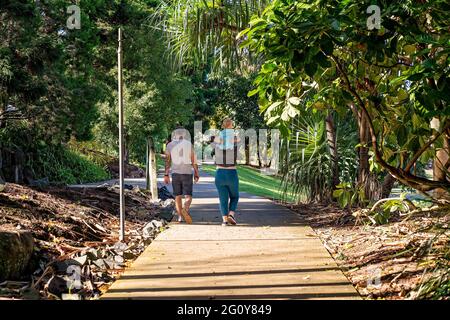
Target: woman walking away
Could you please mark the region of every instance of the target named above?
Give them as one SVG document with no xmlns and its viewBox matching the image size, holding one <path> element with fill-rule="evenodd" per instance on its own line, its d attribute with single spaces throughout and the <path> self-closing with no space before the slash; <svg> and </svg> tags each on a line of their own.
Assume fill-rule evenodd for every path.
<svg viewBox="0 0 450 320">
<path fill-rule="evenodd" d="M 237 151 L 236 143 L 239 142 L 234 132 L 232 119 L 226 118 L 222 125 L 223 129 L 215 143 L 215 157 L 216 167 L 215 184 L 219 194 L 220 205 L 220 209 L 223 219 L 222 226 L 235 225 L 237 224 L 235 214 L 239 199 L 239 185 L 238 174 L 236 169 Z"/>
</svg>

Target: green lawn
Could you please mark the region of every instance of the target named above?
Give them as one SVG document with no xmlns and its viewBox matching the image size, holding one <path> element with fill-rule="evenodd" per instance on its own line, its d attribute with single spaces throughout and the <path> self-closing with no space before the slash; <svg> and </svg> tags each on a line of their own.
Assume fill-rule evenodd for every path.
<svg viewBox="0 0 450 320">
<path fill-rule="evenodd" d="M 271 199 L 279 200 L 283 199 L 282 192 L 280 189 L 280 185 L 281 181 L 279 177 L 264 175 L 257 169 L 245 166 L 238 166 L 239 183 L 239 187 L 240 191 L 241 191 L 260 196 Z M 202 170 L 207 173 L 214 175 L 216 170 L 215 166 L 211 165 L 202 165 Z M 295 201 L 292 196 L 288 195 L 285 200 L 291 202 Z"/>
</svg>

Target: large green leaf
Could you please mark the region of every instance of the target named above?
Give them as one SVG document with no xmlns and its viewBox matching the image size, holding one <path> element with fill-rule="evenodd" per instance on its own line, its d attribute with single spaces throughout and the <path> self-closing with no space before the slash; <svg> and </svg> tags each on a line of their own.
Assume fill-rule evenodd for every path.
<svg viewBox="0 0 450 320">
<path fill-rule="evenodd" d="M 317 66 L 316 62 L 311 62 L 307 64 L 306 63 L 305 68 L 306 73 L 310 78 L 314 78 L 314 76 L 317 70 Z"/>
</svg>

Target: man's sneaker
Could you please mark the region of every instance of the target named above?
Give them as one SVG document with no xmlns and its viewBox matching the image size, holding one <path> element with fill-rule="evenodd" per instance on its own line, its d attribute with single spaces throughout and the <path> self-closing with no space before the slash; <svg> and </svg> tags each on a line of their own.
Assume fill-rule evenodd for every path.
<svg viewBox="0 0 450 320">
<path fill-rule="evenodd" d="M 186 222 L 186 223 L 191 224 L 192 224 L 192 218 L 185 208 L 184 207 L 181 211 L 181 213 L 183 217 Z"/>
<path fill-rule="evenodd" d="M 227 222 L 222 222 L 221 226 L 222 224 L 222 228 L 223 227 L 229 226 L 229 223 Z"/>
</svg>

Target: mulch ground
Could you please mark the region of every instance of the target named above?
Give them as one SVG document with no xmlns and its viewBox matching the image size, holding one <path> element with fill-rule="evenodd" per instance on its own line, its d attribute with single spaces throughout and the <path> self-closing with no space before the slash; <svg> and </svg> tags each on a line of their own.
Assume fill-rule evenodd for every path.
<svg viewBox="0 0 450 320">
<path fill-rule="evenodd" d="M 374 299 L 398 299 L 413 298 L 419 285 L 425 280 L 432 276 L 431 271 L 442 271 L 448 275 L 450 267 L 449 259 L 444 255 L 449 252 L 450 240 L 449 226 L 450 218 L 450 213 L 445 211 L 424 212 L 408 217 L 393 216 L 390 222 L 384 225 L 372 225 L 367 221 L 356 220 L 352 214 L 333 205 L 313 205 L 309 204 L 288 207 L 300 215 L 304 221 L 311 225 L 322 241 L 324 245 L 349 279 L 363 297 Z M 447 276 L 443 281 L 449 281 Z M 439 268 L 436 267 L 439 262 Z"/>
<path fill-rule="evenodd" d="M 35 254 L 33 258 L 33 268 L 19 280 L 0 282 L 0 295 L 12 298 L 61 298 L 64 293 L 77 293 L 79 298 L 94 298 L 99 296 L 123 270 L 126 266 L 138 256 L 165 225 L 164 221 L 159 218 L 160 213 L 173 210 L 171 201 L 152 201 L 148 193 L 137 188 L 125 191 L 126 215 L 126 238 L 123 244 L 118 244 L 119 226 L 119 192 L 117 187 L 87 188 L 47 187 L 43 190 L 14 184 L 8 184 L 6 189 L 0 193 L 0 230 L 23 230 L 31 232 L 35 241 Z M 64 286 L 71 276 L 67 271 L 71 265 L 79 267 L 81 284 L 77 283 L 78 290 Z"/>
<path fill-rule="evenodd" d="M 127 238 L 124 244 L 118 244 L 119 216 L 118 188 L 113 187 L 77 189 L 64 187 L 32 188 L 8 183 L 7 189 L 0 193 L 0 230 L 29 230 L 34 237 L 36 248 L 34 268 L 20 279 L 0 283 L 0 296 L 11 298 L 46 299 L 61 299 L 64 293 L 76 293 L 77 297 L 86 299 L 97 298 L 145 248 L 165 225 L 159 217 L 161 213 L 173 210 L 171 201 L 161 202 L 152 202 L 148 193 L 140 189 L 126 190 L 126 221 Z M 327 249 L 352 283 L 363 297 L 375 299 L 402 299 L 414 297 L 419 285 L 429 278 L 437 267 L 447 273 L 447 280 L 450 267 L 448 257 L 443 256 L 450 246 L 450 213 L 443 211 L 421 212 L 408 217 L 394 216 L 386 225 L 373 225 L 366 221 L 356 218 L 349 212 L 332 205 L 309 204 L 305 205 L 290 206 L 304 221 L 313 227 Z M 67 290 L 67 268 L 72 265 L 80 267 L 81 286 L 75 290 Z"/>
</svg>

